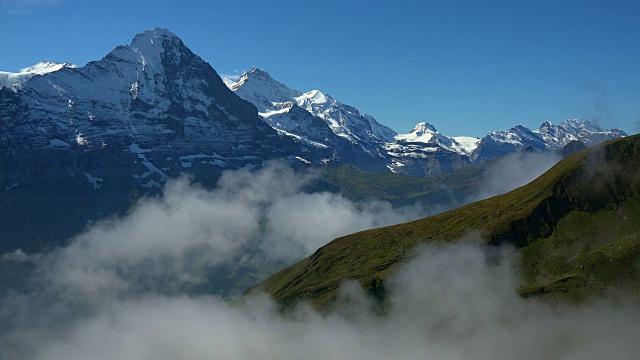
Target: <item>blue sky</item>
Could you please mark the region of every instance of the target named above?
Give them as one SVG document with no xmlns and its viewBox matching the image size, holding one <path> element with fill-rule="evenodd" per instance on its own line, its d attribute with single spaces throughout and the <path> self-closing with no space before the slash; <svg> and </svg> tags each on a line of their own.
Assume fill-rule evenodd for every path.
<svg viewBox="0 0 640 360">
<path fill-rule="evenodd" d="M 640 132 L 640 3 L 635 1 L 350 1 L 180 1 L 0 0 L 1 41 L 0 70 L 15 71 L 43 60 L 83 64 L 102 57 L 117 45 L 128 44 L 136 33 L 158 26 L 168 28 L 221 74 L 241 73 L 257 65 L 285 84 L 303 91 L 318 89 L 377 118 L 380 122 L 401 133 L 408 132 L 418 121 L 429 121 L 445 134 L 481 136 L 494 129 L 506 129 L 517 124 L 537 128 L 545 119 L 557 123 L 570 118 L 589 119 L 606 128 L 617 127 L 631 133 Z"/>
</svg>

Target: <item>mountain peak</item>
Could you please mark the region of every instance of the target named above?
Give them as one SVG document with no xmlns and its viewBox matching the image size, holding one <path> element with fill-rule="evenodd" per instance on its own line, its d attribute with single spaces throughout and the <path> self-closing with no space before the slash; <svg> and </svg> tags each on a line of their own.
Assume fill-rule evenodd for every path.
<svg viewBox="0 0 640 360">
<path fill-rule="evenodd" d="M 312 90 L 305 94 L 304 95 L 305 97 L 311 100 L 315 103 L 326 103 L 328 100 L 327 95 L 318 90 Z"/>
<path fill-rule="evenodd" d="M 539 128 L 540 129 L 550 128 L 554 126 L 552 122 L 547 120 L 548 121 L 543 122 Z"/>
<path fill-rule="evenodd" d="M 427 122 L 420 122 L 416 124 L 411 132 L 411 133 L 415 133 L 419 135 L 430 132 L 431 132 L 435 133 L 439 131 L 431 124 Z"/>
<path fill-rule="evenodd" d="M 177 66 L 180 61 L 185 58 L 194 58 L 195 54 L 192 53 L 179 38 L 170 31 L 164 28 L 153 28 L 137 34 L 136 34 L 129 45 L 116 46 L 105 58 L 111 57 L 128 63 L 141 65 L 140 73 L 161 73 L 166 64 L 163 65 L 163 60 Z"/>
<path fill-rule="evenodd" d="M 232 91 L 236 91 L 248 82 L 261 82 L 265 84 L 269 84 L 269 86 L 280 87 L 284 86 L 271 77 L 269 73 L 259 68 L 252 66 L 252 68 L 238 77 L 237 81 L 235 81 L 231 84 L 230 88 Z"/>
<path fill-rule="evenodd" d="M 585 129 L 590 131 L 599 132 L 603 131 L 601 128 L 587 120 L 570 119 L 562 122 L 559 126 L 571 131 L 580 131 L 581 129 Z"/>
<path fill-rule="evenodd" d="M 472 148 L 476 145 L 471 145 L 472 141 L 467 138 L 463 139 L 464 145 L 460 144 L 454 139 L 438 132 L 438 130 L 431 124 L 427 122 L 419 122 L 414 127 L 412 131 L 408 134 L 399 134 L 394 137 L 396 141 L 400 142 L 437 144 L 439 146 L 448 151 L 454 152 L 462 154 L 466 154 L 469 152 L 468 148 Z"/>
<path fill-rule="evenodd" d="M 155 27 L 144 31 L 135 35 L 132 41 L 131 46 L 139 42 L 145 42 L 153 44 L 155 39 L 166 38 L 172 38 L 179 39 L 178 37 L 166 28 Z"/>
<path fill-rule="evenodd" d="M 567 145 L 572 141 L 580 141 L 586 145 L 589 146 L 599 142 L 627 135 L 623 131 L 616 129 L 604 130 L 587 120 L 570 119 L 562 122 L 557 126 L 548 121 L 542 124 L 540 128 L 534 132 L 544 140 L 547 148 L 552 149 L 559 149 Z"/>
<path fill-rule="evenodd" d="M 63 63 L 58 63 L 44 60 L 30 67 L 25 68 L 20 70 L 20 73 L 37 74 L 43 74 L 59 70 L 66 67 L 73 68 L 78 67 L 75 65 L 67 62 Z"/>
<path fill-rule="evenodd" d="M 163 28 L 153 28 L 137 34 L 136 33 L 129 47 L 141 56 L 151 59 L 158 56 L 169 48 L 167 45 L 171 44 L 174 48 L 181 48 L 185 47 L 183 42 L 177 36 L 167 29 Z"/>
<path fill-rule="evenodd" d="M 267 71 L 261 69 L 254 66 L 253 65 L 251 69 L 248 73 L 253 75 L 267 78 L 271 78 L 271 77 Z"/>
<path fill-rule="evenodd" d="M 271 77 L 270 74 L 263 70 L 253 66 L 250 70 L 242 74 L 237 81 L 229 84 L 229 88 L 239 96 L 255 105 L 260 112 L 265 112 L 274 108 L 274 103 L 291 101 L 296 97 L 302 95 L 300 91 L 290 88 Z"/>
<path fill-rule="evenodd" d="M 298 130 L 308 128 L 308 119 L 315 117 L 323 120 L 333 134 L 354 144 L 359 144 L 368 154 L 374 154 L 377 150 L 371 149 L 383 141 L 393 141 L 394 131 L 380 124 L 372 117 L 361 113 L 354 107 L 341 103 L 329 95 L 318 90 L 314 90 L 303 93 L 297 90 L 290 88 L 271 77 L 267 72 L 254 66 L 248 71 L 243 74 L 234 82 L 227 82 L 229 88 L 242 98 L 254 104 L 271 125 L 279 130 L 290 132 L 299 125 Z M 303 116 L 293 115 L 287 112 L 292 108 L 290 104 L 295 104 L 307 114 Z M 313 137 L 319 134 L 297 133 L 296 136 Z M 323 134 L 320 143 L 327 139 Z M 297 121 L 302 121 L 294 126 Z"/>
<path fill-rule="evenodd" d="M 521 124 L 520 124 L 511 128 L 511 130 L 518 131 L 524 131 L 529 132 L 532 131 L 525 126 Z"/>
<path fill-rule="evenodd" d="M 0 87 L 3 86 L 9 87 L 18 86 L 22 83 L 37 75 L 42 75 L 60 70 L 64 68 L 76 68 L 76 65 L 69 63 L 59 63 L 48 61 L 42 61 L 32 66 L 21 69 L 18 73 L 0 71 Z"/>
</svg>

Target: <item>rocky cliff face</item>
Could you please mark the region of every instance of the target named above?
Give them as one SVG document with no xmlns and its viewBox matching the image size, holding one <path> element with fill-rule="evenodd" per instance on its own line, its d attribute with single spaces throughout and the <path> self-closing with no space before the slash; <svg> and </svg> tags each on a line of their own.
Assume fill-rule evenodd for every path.
<svg viewBox="0 0 640 360">
<path fill-rule="evenodd" d="M 156 174 L 147 176 L 159 183 L 167 177 L 163 172 L 174 173 L 185 167 L 185 156 L 199 156 L 203 159 L 220 159 L 216 166 L 227 167 L 259 165 L 262 158 L 283 157 L 297 152 L 296 145 L 287 139 L 280 138 L 276 132 L 261 121 L 254 106 L 234 95 L 223 83 L 211 66 L 189 50 L 176 36 L 163 29 L 152 29 L 136 36 L 130 45 L 117 47 L 100 61 L 96 61 L 79 68 L 69 68 L 33 78 L 25 82 L 18 94 L 29 109 L 29 118 L 34 125 L 31 129 L 20 129 L 32 136 L 34 145 L 64 147 L 89 151 L 110 147 L 128 149 L 133 159 L 154 157 L 157 163 L 141 161 L 140 170 Z"/>
</svg>

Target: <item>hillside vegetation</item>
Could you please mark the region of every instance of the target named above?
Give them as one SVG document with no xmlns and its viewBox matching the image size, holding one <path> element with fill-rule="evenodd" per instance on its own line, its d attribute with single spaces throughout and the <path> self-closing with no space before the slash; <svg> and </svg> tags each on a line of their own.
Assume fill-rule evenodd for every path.
<svg viewBox="0 0 640 360">
<path fill-rule="evenodd" d="M 637 170 L 640 160 L 640 136 L 633 136 L 604 143 L 569 156 L 534 181 L 509 193 L 473 203 L 444 213 L 403 224 L 364 231 L 339 238 L 319 249 L 311 256 L 281 271 L 258 286 L 284 305 L 306 299 L 319 307 L 325 306 L 335 298 L 337 289 L 345 279 L 356 279 L 375 296 L 383 296 L 385 279 L 401 264 L 409 258 L 417 244 L 428 242 L 480 241 L 488 245 L 512 245 L 522 256 L 522 270 L 524 283 L 519 292 L 526 297 L 535 296 L 550 300 L 559 299 L 578 301 L 602 295 L 624 293 L 638 296 L 640 246 L 640 174 Z"/>
</svg>

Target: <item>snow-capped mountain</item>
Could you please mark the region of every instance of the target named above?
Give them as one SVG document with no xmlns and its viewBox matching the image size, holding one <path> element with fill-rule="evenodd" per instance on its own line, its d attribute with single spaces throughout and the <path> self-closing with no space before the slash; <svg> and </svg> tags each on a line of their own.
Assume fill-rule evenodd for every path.
<svg viewBox="0 0 640 360">
<path fill-rule="evenodd" d="M 622 137 L 627 135 L 624 131 L 617 129 L 604 130 L 587 120 L 582 121 L 575 119 L 564 121 L 557 126 L 548 121 L 543 123 L 538 130 L 533 131 L 541 137 L 542 137 L 548 149 L 557 149 L 565 146 L 570 142 L 576 140 L 581 142 L 588 146 L 604 141 Z"/>
<path fill-rule="evenodd" d="M 391 160 L 387 167 L 391 172 L 427 176 L 434 176 L 444 172 L 449 172 L 469 164 L 471 152 L 473 151 L 474 142 L 466 138 L 460 142 L 454 138 L 442 134 L 432 125 L 422 121 L 416 125 L 410 133 L 396 135 L 393 142 L 389 142 L 384 145 L 384 149 Z M 475 142 L 480 140 L 475 138 Z"/>
<path fill-rule="evenodd" d="M 355 143 L 362 142 L 370 144 L 388 141 L 392 140 L 396 133 L 388 127 L 380 124 L 372 117 L 361 113 L 355 108 L 339 102 L 327 94 L 322 93 L 318 90 L 312 90 L 300 96 L 295 99 L 300 107 L 325 120 L 333 131 L 339 136 L 347 138 Z"/>
<path fill-rule="evenodd" d="M 236 82 L 226 81 L 227 86 L 237 95 L 250 102 L 256 106 L 259 114 L 263 120 L 280 133 L 293 138 L 309 146 L 321 148 L 327 148 L 334 144 L 333 138 L 334 134 L 322 119 L 316 117 L 312 114 L 300 108 L 294 99 L 303 93 L 290 88 L 274 79 L 265 71 L 254 67 L 249 71 L 240 76 Z"/>
<path fill-rule="evenodd" d="M 313 149 L 326 160 L 331 159 L 340 162 L 347 162 L 368 170 L 380 170 L 385 168 L 394 172 L 425 176 L 432 176 L 459 168 L 473 162 L 480 162 L 505 155 L 527 146 L 536 151 L 554 150 L 564 146 L 574 139 L 589 145 L 611 138 L 625 135 L 619 130 L 602 130 L 587 121 L 569 120 L 556 127 L 548 122 L 535 132 L 520 124 L 508 130 L 495 130 L 483 138 L 463 136 L 451 137 L 440 133 L 431 123 L 419 122 L 409 134 L 399 134 L 380 124 L 372 117 L 317 90 L 302 93 L 274 79 L 265 71 L 254 67 L 234 81 L 226 80 L 227 86 L 238 95 L 256 106 L 262 119 L 281 134 L 293 138 L 308 149 Z"/>
<path fill-rule="evenodd" d="M 451 137 L 440 133 L 433 125 L 424 122 L 418 123 L 410 133 L 395 135 L 395 141 L 384 145 L 384 149 L 391 159 L 387 168 L 394 172 L 430 176 L 462 167 L 472 162 L 477 163 L 503 156 L 525 148 L 529 148 L 534 151 L 551 151 L 561 149 L 573 141 L 579 141 L 585 145 L 590 146 L 600 142 L 621 137 L 627 135 L 620 129 L 603 130 L 586 120 L 582 121 L 575 119 L 563 121 L 558 127 L 548 121 L 542 124 L 540 128 L 534 131 L 520 124 L 508 130 L 497 130 L 480 139 L 466 136 Z"/>
<path fill-rule="evenodd" d="M 130 45 L 117 47 L 102 59 L 77 68 L 67 67 L 32 78 L 22 83 L 18 93 L 29 109 L 28 116 L 36 125 L 20 133 L 30 135 L 30 143 L 46 144 L 56 147 L 71 147 L 89 151 L 110 147 L 129 149 L 134 159 L 140 159 L 140 176 L 150 186 L 158 186 L 169 177 L 168 173 L 176 173 L 186 166 L 185 156 L 200 156 L 201 161 L 216 166 L 231 167 L 260 164 L 262 159 L 292 154 L 295 147 L 292 141 L 284 141 L 269 127 L 260 120 L 254 107 L 229 91 L 213 68 L 185 46 L 180 39 L 167 30 L 156 28 L 136 35 Z"/>
<path fill-rule="evenodd" d="M 77 228 L 100 213 L 125 210 L 130 204 L 129 195 L 156 191 L 164 182 L 185 172 L 191 172 L 199 182 L 210 183 L 226 168 L 254 168 L 273 158 L 294 158 L 304 155 L 299 143 L 279 134 L 259 117 L 255 107 L 229 90 L 212 67 L 186 47 L 180 39 L 166 29 L 155 28 L 136 35 L 129 45 L 118 46 L 100 60 L 91 62 L 82 67 L 60 66 L 40 66 L 23 72 L 34 76 L 21 78 L 19 86 L 0 87 L 0 188 L 4 189 L 2 205 L 18 209 L 31 198 L 47 206 L 37 206 L 48 213 L 40 217 L 65 226 L 74 219 Z M 44 201 L 48 193 L 67 194 L 65 198 L 84 198 L 70 205 L 59 200 L 54 203 Z M 2 224 L 20 223 L 16 210 L 16 218 L 3 218 Z"/>
<path fill-rule="evenodd" d="M 274 79 L 265 71 L 254 67 L 239 78 L 237 82 L 230 84 L 231 90 L 244 99 L 254 104 L 258 109 L 262 117 L 274 128 L 305 138 L 307 134 L 299 132 L 291 132 L 297 127 L 298 119 L 290 116 L 285 116 L 292 108 L 291 103 L 305 110 L 314 116 L 324 120 L 334 134 L 347 140 L 351 143 L 359 146 L 368 153 L 375 155 L 381 143 L 392 141 L 396 133 L 389 128 L 377 122 L 373 117 L 361 113 L 355 108 L 340 102 L 329 95 L 317 90 L 312 90 L 306 93 L 290 88 Z"/>
<path fill-rule="evenodd" d="M 402 135 L 379 123 L 373 117 L 361 113 L 358 109 L 345 104 L 318 90 L 313 90 L 305 93 L 291 88 L 274 79 L 265 71 L 254 67 L 243 75 L 235 82 L 226 82 L 231 90 L 244 99 L 254 104 L 265 122 L 281 133 L 292 137 L 311 147 L 325 148 L 325 156 L 340 162 L 346 162 L 368 170 L 388 170 L 402 173 L 431 176 L 458 168 L 469 163 L 469 157 L 478 139 L 460 136 L 459 141 L 443 135 L 426 123 L 418 124 L 410 134 Z M 327 150 L 331 150 L 332 154 L 326 154 Z"/>
<path fill-rule="evenodd" d="M 550 151 L 562 148 L 572 141 L 579 141 L 588 146 L 604 141 L 622 137 L 627 135 L 624 131 L 617 129 L 603 130 L 587 120 L 572 119 L 564 121 L 557 126 L 548 121 L 544 122 L 539 129 L 533 131 L 521 125 L 517 126 L 505 131 L 493 131 L 481 139 L 472 155 L 474 161 L 479 162 L 502 156 L 522 148 L 529 147 L 536 151 Z"/>
<path fill-rule="evenodd" d="M 381 146 L 396 135 L 394 131 L 378 123 L 373 117 L 361 113 L 355 108 L 342 103 L 316 89 L 305 93 L 291 88 L 274 79 L 265 71 L 254 67 L 234 81 L 225 81 L 230 89 L 238 95 L 256 106 L 262 119 L 282 135 L 290 137 L 300 143 L 304 151 L 313 152 L 321 158 L 313 162 L 333 161 L 350 163 L 366 170 L 384 171 L 388 162 Z"/>
<path fill-rule="evenodd" d="M 466 136 L 453 136 L 455 137 L 450 137 L 457 142 L 459 147 L 466 152 L 466 153 L 471 154 L 474 152 L 478 145 L 481 139 L 476 137 Z"/>
<path fill-rule="evenodd" d="M 20 84 L 36 75 L 41 75 L 57 71 L 63 68 L 75 68 L 76 65 L 68 63 L 62 63 L 62 64 L 46 61 L 42 61 L 35 65 L 27 68 L 21 69 L 18 73 L 0 71 L 0 87 L 12 87 Z"/>
<path fill-rule="evenodd" d="M 290 101 L 303 94 L 302 92 L 292 89 L 272 78 L 266 71 L 253 67 L 250 71 L 246 72 L 240 76 L 236 82 L 228 82 L 227 85 L 239 96 L 255 105 L 258 109 L 259 113 L 265 114 L 283 107 L 279 104 Z"/>
<path fill-rule="evenodd" d="M 1 148 L 7 156 L 2 160 L 7 164 L 28 163 L 30 158 L 45 159 L 58 152 L 74 161 L 86 178 L 91 189 L 109 186 L 107 181 L 99 182 L 112 173 L 108 167 L 120 166 L 130 173 L 133 185 L 158 189 L 163 182 L 187 169 L 192 172 L 215 172 L 227 168 L 260 166 L 265 159 L 301 157 L 312 163 L 345 162 L 370 170 L 385 170 L 429 176 L 502 155 L 525 146 L 538 150 L 556 149 L 574 139 L 589 144 L 625 135 L 621 130 L 602 130 L 590 123 L 570 119 L 557 126 L 547 123 L 534 132 L 520 125 L 506 131 L 494 131 L 482 139 L 446 136 L 427 123 L 420 123 L 408 134 L 397 134 L 371 117 L 317 90 L 304 93 L 276 81 L 265 71 L 254 68 L 227 86 L 211 66 L 188 49 L 179 38 L 166 29 L 155 28 L 136 35 L 130 44 L 117 47 L 102 59 L 80 67 L 67 64 L 42 63 L 10 76 L 12 85 L 0 88 Z M 25 176 L 19 165 L 2 176 L 3 186 L 10 187 Z M 109 157 L 109 166 L 101 164 Z"/>
<path fill-rule="evenodd" d="M 464 155 L 470 155 L 477 145 L 477 144 L 480 139 L 468 137 L 450 137 L 442 134 L 432 125 L 426 122 L 422 122 L 417 124 L 409 134 L 399 134 L 394 137 L 396 143 L 402 144 L 407 143 L 412 143 L 435 144 L 446 150 Z"/>
<path fill-rule="evenodd" d="M 524 147 L 530 147 L 536 151 L 544 151 L 547 147 L 543 139 L 537 134 L 526 127 L 521 125 L 518 125 L 510 129 L 503 131 L 501 130 L 493 131 L 479 141 L 478 145 L 471 156 L 473 160 L 479 162 L 499 157 L 518 150 Z"/>
</svg>

